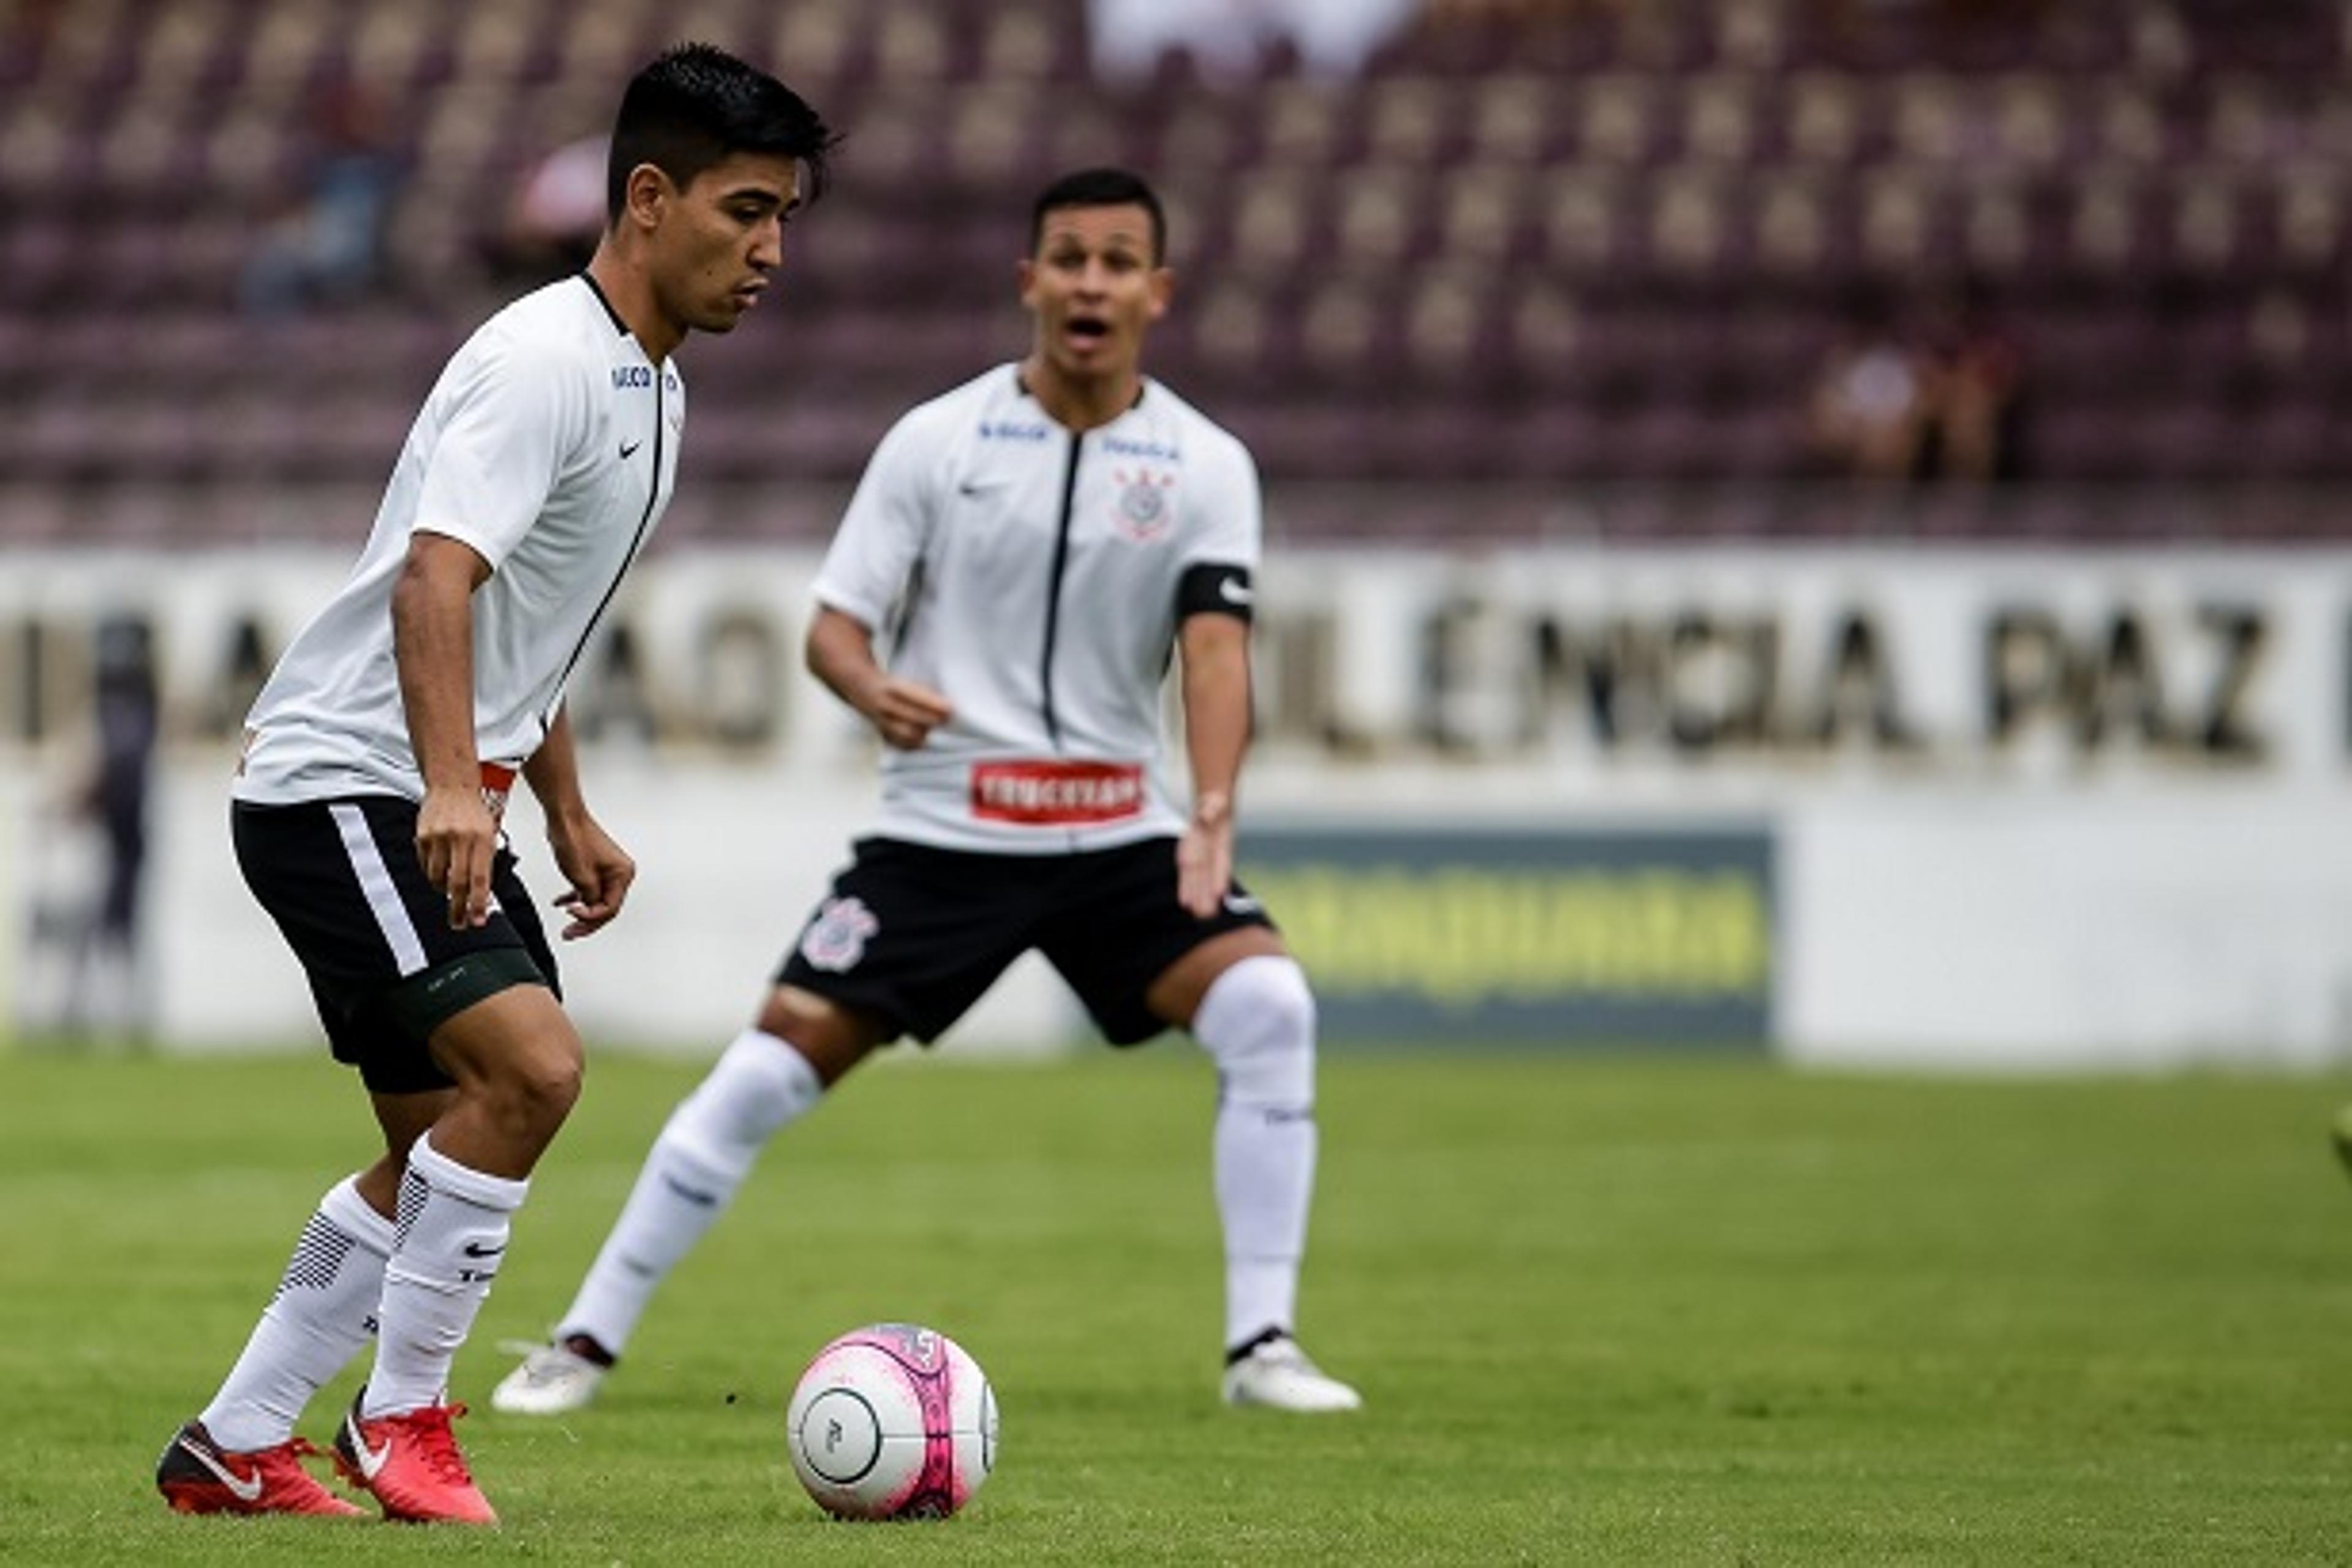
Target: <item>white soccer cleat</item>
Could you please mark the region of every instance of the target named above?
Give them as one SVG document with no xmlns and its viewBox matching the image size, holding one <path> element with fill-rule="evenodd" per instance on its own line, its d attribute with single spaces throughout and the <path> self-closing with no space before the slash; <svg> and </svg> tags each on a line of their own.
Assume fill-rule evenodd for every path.
<svg viewBox="0 0 2352 1568">
<path fill-rule="evenodd" d="M 1358 1391 L 1323 1373 L 1287 1334 L 1262 1339 L 1225 1369 L 1222 1394 L 1227 1405 L 1257 1406 L 1304 1414 L 1355 1411 L 1362 1405 Z"/>
<path fill-rule="evenodd" d="M 609 1368 L 560 1343 L 527 1345 L 509 1342 L 500 1348 L 526 1352 L 522 1363 L 496 1386 L 490 1397 L 491 1407 L 500 1413 L 537 1415 L 570 1415 L 590 1405 Z"/>
</svg>

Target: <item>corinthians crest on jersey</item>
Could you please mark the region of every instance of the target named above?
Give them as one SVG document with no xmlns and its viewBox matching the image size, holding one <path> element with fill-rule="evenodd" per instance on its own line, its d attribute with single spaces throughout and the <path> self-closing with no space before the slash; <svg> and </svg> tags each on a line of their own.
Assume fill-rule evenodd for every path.
<svg viewBox="0 0 2352 1568">
<path fill-rule="evenodd" d="M 1150 542 L 1167 531 L 1173 510 L 1168 493 L 1177 482 L 1175 474 L 1144 469 L 1136 471 L 1114 470 L 1113 479 L 1120 488 L 1115 521 L 1118 531 L 1138 542 Z"/>
</svg>

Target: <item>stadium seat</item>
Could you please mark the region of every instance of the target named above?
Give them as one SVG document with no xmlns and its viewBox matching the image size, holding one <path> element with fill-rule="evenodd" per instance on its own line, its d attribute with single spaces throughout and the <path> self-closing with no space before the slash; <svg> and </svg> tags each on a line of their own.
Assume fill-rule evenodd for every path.
<svg viewBox="0 0 2352 1568">
<path fill-rule="evenodd" d="M 2034 474 L 2050 479 L 2313 480 L 2347 469 L 2331 428 L 2352 404 L 2346 287 L 2352 124 L 2340 6 L 2095 0 L 1986 12 L 1744 0 L 1475 9 L 1475 19 L 1426 18 L 1381 47 L 1360 79 L 1329 80 L 1274 58 L 1255 80 L 1205 82 L 1178 56 L 1135 82 L 1089 77 L 1085 0 L 1014 0 L 987 7 L 855 0 L 624 0 L 583 10 L 543 0 L 428 0 L 348 19 L 326 0 L 129 0 L 47 9 L 47 36 L 0 25 L 1 367 L 38 374 L 55 395 L 10 400 L 27 435 L 5 477 L 72 486 L 278 478 L 374 487 L 416 395 L 494 294 L 478 233 L 520 168 L 596 121 L 630 61 L 684 27 L 779 64 L 848 132 L 836 193 L 789 247 L 790 302 L 729 342 L 695 345 L 695 462 L 733 484 L 853 478 L 892 404 L 940 389 L 1024 341 L 1005 289 L 1027 195 L 1054 169 L 1124 160 L 1157 175 L 1170 196 L 1182 292 L 1159 344 L 1160 369 L 1214 409 L 1239 398 L 1270 478 L 1446 477 L 1474 467 L 1546 481 L 1776 478 L 1802 468 L 1798 399 L 1854 288 L 1877 288 L 1915 327 L 1958 275 L 1995 283 L 2034 375 Z M 310 93 L 341 76 L 397 102 L 391 137 L 405 170 L 384 286 L 256 337 L 236 307 L 242 268 L 304 171 Z M 169 409 L 212 390 L 208 437 Z M 1989 515 L 1958 507 L 1936 524 L 1963 531 Z"/>
</svg>

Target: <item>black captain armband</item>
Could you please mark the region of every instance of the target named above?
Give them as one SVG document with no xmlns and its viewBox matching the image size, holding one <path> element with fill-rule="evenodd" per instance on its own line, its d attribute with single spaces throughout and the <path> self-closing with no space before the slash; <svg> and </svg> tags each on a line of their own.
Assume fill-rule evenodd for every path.
<svg viewBox="0 0 2352 1568">
<path fill-rule="evenodd" d="M 1250 572 L 1246 567 L 1227 563 L 1202 563 L 1188 568 L 1181 578 L 1176 597 L 1176 616 L 1179 622 L 1193 615 L 1211 613 L 1229 615 L 1246 622 L 1252 620 L 1254 598 Z"/>
</svg>

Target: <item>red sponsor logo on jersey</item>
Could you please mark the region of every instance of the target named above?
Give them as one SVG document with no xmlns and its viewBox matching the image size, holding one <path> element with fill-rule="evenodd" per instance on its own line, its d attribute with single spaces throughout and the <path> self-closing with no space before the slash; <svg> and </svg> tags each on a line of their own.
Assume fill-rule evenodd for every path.
<svg viewBox="0 0 2352 1568">
<path fill-rule="evenodd" d="M 1040 826 L 1064 826 L 1106 823 L 1135 816 L 1144 808 L 1143 770 L 1139 764 L 1090 762 L 1024 761 L 975 763 L 971 774 L 971 803 L 974 816 L 986 820 Z"/>
</svg>

